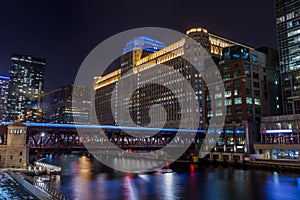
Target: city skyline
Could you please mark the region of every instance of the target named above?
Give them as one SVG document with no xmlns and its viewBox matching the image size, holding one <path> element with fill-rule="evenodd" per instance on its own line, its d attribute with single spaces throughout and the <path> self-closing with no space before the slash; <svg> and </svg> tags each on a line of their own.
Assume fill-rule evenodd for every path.
<svg viewBox="0 0 300 200">
<path fill-rule="evenodd" d="M 201 27 L 206 28 L 213 33 L 217 33 L 221 36 L 255 48 L 262 46 L 268 46 L 277 49 L 275 29 L 275 17 L 274 4 L 272 0 L 262 2 L 256 1 L 248 2 L 230 1 L 230 3 L 218 2 L 195 2 L 185 5 L 186 9 L 180 11 L 181 15 L 175 15 L 181 7 L 178 3 L 160 2 L 159 8 L 162 12 L 152 12 L 156 5 L 145 7 L 140 5 L 142 9 L 138 9 L 139 4 L 132 2 L 121 3 L 122 5 L 116 6 L 106 2 L 90 3 L 82 4 L 78 2 L 73 2 L 69 4 L 66 2 L 61 2 L 59 6 L 54 3 L 47 3 L 43 6 L 36 2 L 15 4 L 6 2 L 1 11 L 2 24 L 5 31 L 0 34 L 0 41 L 2 45 L 0 52 L 0 75 L 8 75 L 11 54 L 15 53 L 40 57 L 47 59 L 47 64 L 45 86 L 45 91 L 57 88 L 67 83 L 72 83 L 79 67 L 87 54 L 98 44 L 107 38 L 119 32 L 134 28 L 148 26 L 164 27 L 177 30 L 183 33 L 188 29 L 192 27 Z M 55 74 L 68 72 L 69 76 L 63 79 Z M 10 10 L 15 10 L 14 15 L 8 15 Z M 23 20 L 18 20 L 21 15 Z M 135 13 L 130 16 L 129 13 Z"/>
<path fill-rule="evenodd" d="M 82 200 L 127 199 L 261 199 L 299 199 L 300 192 L 300 0 L 206 1 L 189 1 L 185 3 L 177 1 L 146 2 L 134 1 L 104 2 L 80 1 L 34 1 L 4 2 L 0 8 L 0 65 L 0 199 L 78 199 Z"/>
</svg>

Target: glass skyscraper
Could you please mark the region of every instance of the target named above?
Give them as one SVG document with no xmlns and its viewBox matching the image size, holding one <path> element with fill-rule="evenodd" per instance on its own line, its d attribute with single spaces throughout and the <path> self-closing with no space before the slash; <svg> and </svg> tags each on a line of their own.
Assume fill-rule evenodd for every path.
<svg viewBox="0 0 300 200">
<path fill-rule="evenodd" d="M 300 0 L 275 0 L 276 14 L 277 34 L 279 53 L 279 59 L 281 71 L 281 79 L 283 88 L 282 92 L 283 102 L 283 109 L 285 114 L 300 114 Z"/>
<path fill-rule="evenodd" d="M 6 115 L 6 109 L 7 101 L 8 89 L 9 77 L 5 76 L 0 76 L 0 121 L 5 121 Z"/>
<path fill-rule="evenodd" d="M 44 82 L 46 61 L 45 59 L 28 56 L 20 55 L 12 55 L 11 60 L 11 67 L 9 73 L 10 77 L 8 89 L 7 110 L 7 120 L 12 121 L 17 119 L 21 117 L 25 121 L 37 121 L 38 115 L 38 109 L 36 105 L 37 99 L 44 91 Z"/>
</svg>

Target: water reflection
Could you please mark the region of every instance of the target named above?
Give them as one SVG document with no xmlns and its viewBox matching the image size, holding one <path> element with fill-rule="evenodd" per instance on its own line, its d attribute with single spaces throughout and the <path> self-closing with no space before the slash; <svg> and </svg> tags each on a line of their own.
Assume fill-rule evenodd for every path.
<svg viewBox="0 0 300 200">
<path fill-rule="evenodd" d="M 162 173 L 162 172 L 147 174 L 131 174 L 118 172 L 103 165 L 91 157 L 85 156 L 68 155 L 64 156 L 59 156 L 47 157 L 48 162 L 59 164 L 63 169 L 60 180 L 55 183 L 56 188 L 66 193 L 68 197 L 75 199 L 86 200 L 103 200 L 110 199 L 139 200 L 150 199 L 154 200 L 159 199 L 169 200 L 184 199 L 209 199 L 213 200 L 218 199 L 275 199 L 299 199 L 300 193 L 300 176 L 296 174 L 287 174 L 258 170 L 248 170 L 209 166 L 190 164 L 173 164 L 169 167 L 174 171 L 171 173 Z"/>
<path fill-rule="evenodd" d="M 138 199 L 137 190 L 137 189 L 134 184 L 132 175 L 131 174 L 127 174 L 124 178 L 123 184 L 122 187 L 122 199 L 127 200 L 136 200 Z"/>
</svg>

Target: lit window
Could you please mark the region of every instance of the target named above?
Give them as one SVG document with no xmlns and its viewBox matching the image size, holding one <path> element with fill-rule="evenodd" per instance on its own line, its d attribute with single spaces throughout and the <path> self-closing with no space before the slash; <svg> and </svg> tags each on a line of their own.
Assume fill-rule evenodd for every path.
<svg viewBox="0 0 300 200">
<path fill-rule="evenodd" d="M 242 104 L 242 98 L 240 96 L 239 98 L 235 98 L 234 101 L 235 104 Z"/>
<path fill-rule="evenodd" d="M 224 82 L 226 80 L 230 80 L 230 74 L 225 74 L 223 77 Z"/>
<path fill-rule="evenodd" d="M 231 97 L 231 91 L 225 91 L 224 94 L 225 97 Z"/>
<path fill-rule="evenodd" d="M 219 110 L 216 110 L 216 116 L 222 116 L 223 114 L 221 109 L 217 109 Z"/>
<path fill-rule="evenodd" d="M 237 88 L 235 91 L 234 89 L 234 96 L 236 96 L 240 94 L 240 92 Z"/>
<path fill-rule="evenodd" d="M 257 55 L 252 54 L 251 58 L 252 56 L 252 61 L 255 62 L 259 61 L 258 60 Z"/>
<path fill-rule="evenodd" d="M 224 102 L 225 106 L 233 105 L 232 104 L 232 100 L 230 99 L 226 99 Z"/>
<path fill-rule="evenodd" d="M 285 16 L 280 16 L 282 17 L 278 17 L 276 21 L 277 21 L 277 24 L 285 21 Z"/>
<path fill-rule="evenodd" d="M 218 100 L 217 102 L 216 100 L 216 107 L 221 107 L 222 105 L 222 100 Z"/>
<path fill-rule="evenodd" d="M 222 93 L 216 93 L 215 95 L 215 99 L 223 98 L 222 97 Z"/>
<path fill-rule="evenodd" d="M 289 20 L 294 18 L 294 12 L 290 12 L 292 13 L 288 13 L 286 16 L 286 20 Z"/>
<path fill-rule="evenodd" d="M 254 99 L 254 104 L 257 105 L 261 105 L 261 103 L 260 99 Z"/>
<path fill-rule="evenodd" d="M 253 102 L 252 103 L 252 98 L 248 97 L 246 97 L 246 103 L 248 104 L 252 104 Z"/>
</svg>

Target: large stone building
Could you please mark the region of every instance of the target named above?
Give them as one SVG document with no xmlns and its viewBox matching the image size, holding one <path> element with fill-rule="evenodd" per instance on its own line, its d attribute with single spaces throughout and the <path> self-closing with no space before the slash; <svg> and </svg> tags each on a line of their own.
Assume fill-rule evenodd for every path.
<svg viewBox="0 0 300 200">
<path fill-rule="evenodd" d="M 142 71 L 144 74 L 146 70 L 151 77 L 151 67 L 153 63 L 162 64 L 173 67 L 185 76 L 191 76 L 187 78 L 192 87 L 196 89 L 197 100 L 201 106 L 197 110 L 200 114 L 199 125 L 201 129 L 205 123 L 204 114 L 203 81 L 200 74 L 195 73 L 191 68 L 185 69 L 185 63 L 180 58 L 188 53 L 184 51 L 185 40 L 183 39 L 167 47 L 162 43 L 149 37 L 141 36 L 130 41 L 126 44 L 121 57 L 120 69 L 109 74 L 104 75 L 100 77 L 95 77 L 94 84 L 96 108 L 99 112 L 97 113 L 99 123 L 106 125 L 125 124 L 127 123 L 117 120 L 124 120 L 126 113 L 123 112 L 115 113 L 115 119 L 113 116 L 110 100 L 112 91 L 115 88 L 120 91 L 127 90 L 134 85 L 141 87 L 144 83 L 137 82 L 128 86 L 127 88 L 120 88 L 117 83 L 121 78 L 121 77 L 131 79 L 132 74 L 128 74 L 124 77 L 124 74 L 130 70 L 135 74 Z M 224 47 L 235 45 L 246 46 L 210 33 L 205 28 L 191 28 L 185 33 L 190 37 L 199 42 L 204 49 L 205 49 L 215 62 L 219 62 L 222 56 L 222 51 Z M 149 123 L 149 117 L 141 115 L 141 109 L 147 109 L 145 108 L 140 108 L 140 102 L 135 102 L 128 99 L 122 106 L 130 107 L 132 117 L 137 124 L 145 124 Z M 163 98 L 168 98 L 168 102 L 173 102 L 173 97 L 167 97 L 160 97 Z M 138 93 L 139 97 L 136 101 L 144 101 Z M 115 107 L 116 105 L 117 100 L 115 98 Z M 160 88 L 161 92 L 164 89 Z"/>
<path fill-rule="evenodd" d="M 19 168 L 24 167 L 28 164 L 29 160 L 29 148 L 26 144 L 26 133 L 27 127 L 20 122 L 18 121 L 19 122 L 14 122 L 14 123 L 7 126 L 5 125 L 1 125 L 0 128 L 0 167 L 6 167 L 4 168 L 10 167 Z"/>
<path fill-rule="evenodd" d="M 98 121 L 101 125 L 114 125 L 118 124 L 118 119 L 114 119 L 111 107 L 111 101 L 112 93 L 115 87 L 117 82 L 121 77 L 123 75 L 127 72 L 133 69 L 133 68 L 140 59 L 157 51 L 165 47 L 163 43 L 152 38 L 145 36 L 140 36 L 132 40 L 127 42 L 123 50 L 122 55 L 120 59 L 119 69 L 116 70 L 108 74 L 104 74 L 98 77 L 95 77 L 94 81 L 95 99 L 95 104 L 97 112 L 96 114 Z M 114 107 L 117 108 L 117 100 L 115 99 L 114 103 Z M 118 116 L 118 113 L 113 113 L 117 116 Z"/>
<path fill-rule="evenodd" d="M 194 28 L 187 31 L 187 35 L 197 41 L 206 50 L 206 54 L 219 64 L 217 68 L 210 67 L 207 57 L 202 61 L 203 65 L 201 73 L 197 72 L 194 67 L 197 62 L 188 62 L 182 58 L 193 60 L 201 55 L 191 55 L 186 37 L 156 52 L 144 54 L 131 52 L 130 56 L 131 60 L 128 59 L 128 51 L 124 58 L 121 57 L 121 65 L 120 69 L 104 76 L 95 78 L 94 90 L 96 91 L 96 106 L 99 121 L 101 125 L 130 125 L 127 121 L 133 120 L 138 126 L 143 126 L 159 124 L 163 117 L 149 118 L 151 112 L 150 107 L 156 104 L 161 104 L 167 112 L 167 121 L 164 127 L 178 128 L 183 113 L 191 113 L 195 110 L 199 115 L 198 119 L 191 117 L 188 123 L 197 127 L 202 130 L 213 131 L 207 130 L 213 119 L 225 119 L 225 127 L 219 130 L 220 136 L 214 148 L 214 155 L 221 159 L 223 152 L 232 159 L 232 153 L 241 154 L 253 152 L 253 143 L 259 140 L 259 124 L 261 116 L 281 113 L 280 77 L 276 51 L 266 48 L 254 49 L 210 33 L 204 28 Z M 163 80 L 164 85 L 176 85 L 175 90 L 185 95 L 183 103 L 191 106 L 194 99 L 199 105 L 185 111 L 181 110 L 174 94 L 163 87 L 150 83 L 156 80 Z M 155 67 L 159 65 L 169 66 L 184 77 L 192 87 L 192 92 L 183 91 L 183 79 L 176 77 L 171 73 Z M 124 98 L 114 96 L 113 92 L 131 91 L 131 87 L 137 88 L 132 96 Z M 212 80 L 218 72 L 222 76 L 220 80 L 225 88 L 225 92 L 220 92 L 222 87 L 217 85 L 212 86 L 209 82 L 218 82 L 218 80 Z M 121 111 L 120 107 L 127 108 L 130 113 L 129 118 L 125 118 L 128 113 Z M 124 86 L 125 81 L 130 83 Z M 211 107 L 215 108 L 213 113 Z M 208 88 L 215 88 L 208 91 Z"/>
</svg>

